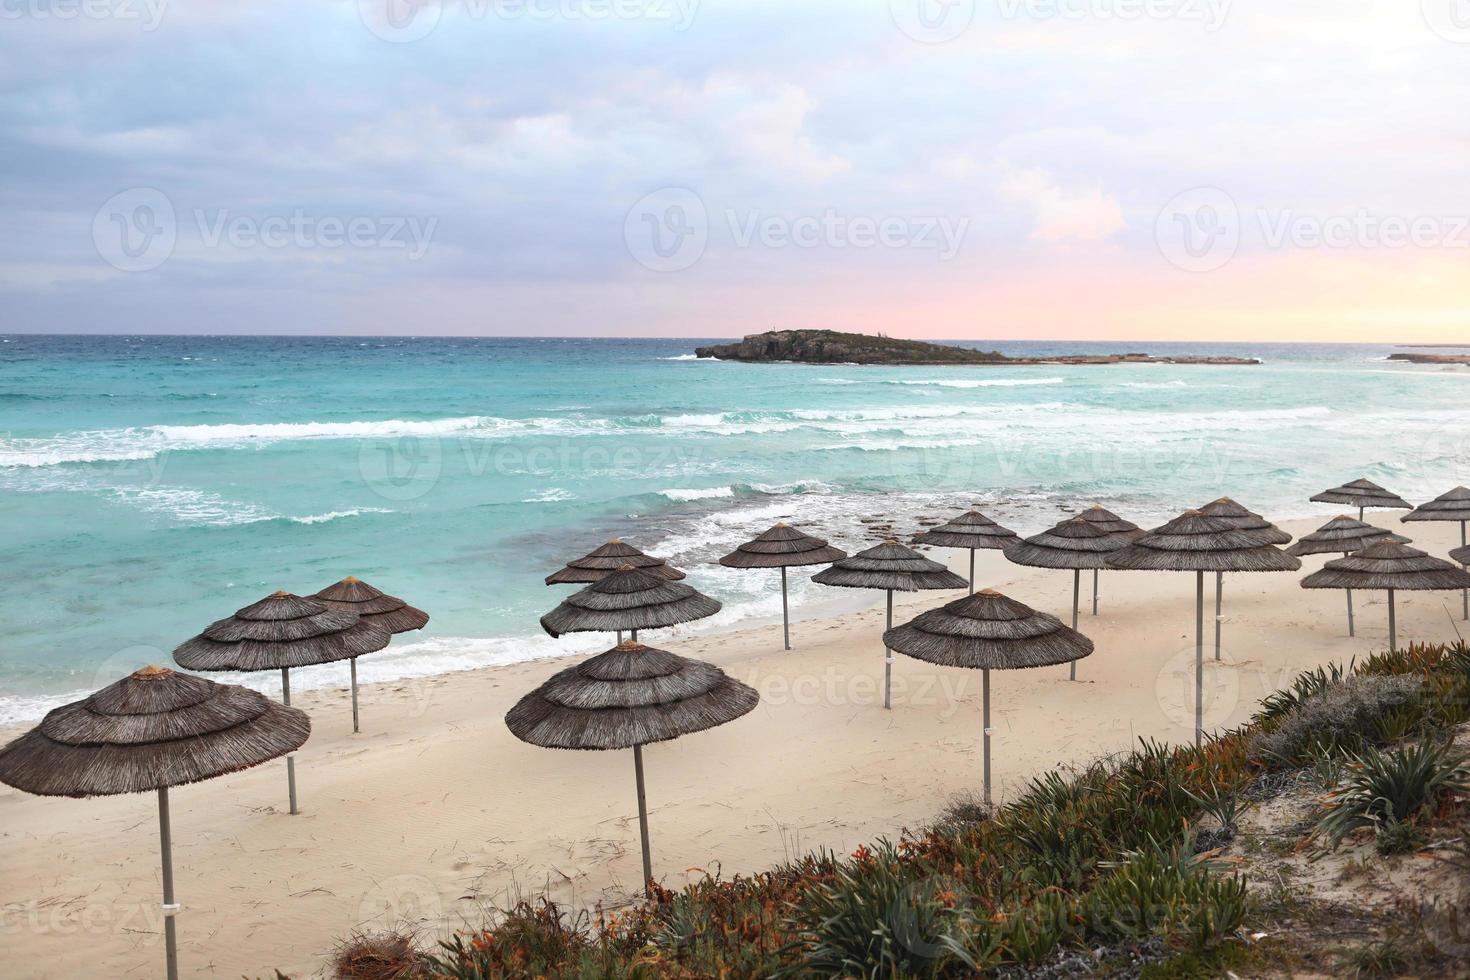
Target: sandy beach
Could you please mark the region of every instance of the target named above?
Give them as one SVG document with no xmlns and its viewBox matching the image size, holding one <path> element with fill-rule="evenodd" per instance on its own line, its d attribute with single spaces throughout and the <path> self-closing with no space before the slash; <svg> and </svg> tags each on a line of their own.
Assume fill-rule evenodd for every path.
<svg viewBox="0 0 1470 980">
<path fill-rule="evenodd" d="M 308 691 L 296 700 L 312 714 L 313 735 L 297 759 L 302 814 L 287 816 L 284 765 L 280 762 L 173 792 L 173 825 L 182 971 L 187 976 L 319 975 L 337 940 L 354 930 L 411 925 L 429 935 L 477 920 L 481 907 L 542 895 L 579 907 L 620 905 L 639 884 L 632 753 L 555 752 L 524 745 L 509 734 L 501 717 L 520 696 L 572 661 L 561 659 L 364 687 L 362 734 L 354 736 L 345 691 Z M 835 619 L 804 619 L 796 608 L 792 652 L 781 651 L 780 624 L 718 635 L 654 630 L 644 640 L 718 665 L 760 691 L 760 707 L 736 723 L 645 750 L 655 875 L 672 888 L 703 872 L 749 873 L 811 848 L 849 852 L 860 843 L 927 822 L 950 798 L 980 786 L 980 677 L 896 657 L 893 711 L 882 710 L 881 592 L 864 612 Z M 77 800 L 39 798 L 0 788 L 0 941 L 6 977 L 154 976 L 162 962 L 156 810 L 151 795 Z M 1181 742 L 1191 737 L 1194 577 L 1187 574 L 1104 572 L 1099 616 L 1084 604 L 1080 627 L 1098 647 L 1070 684 L 1065 668 L 996 673 L 994 769 L 1003 800 L 1036 772 L 1127 748 L 1141 737 Z M 1358 638 L 1347 637 L 1343 593 L 1301 590 L 1297 582 L 1330 555 L 1306 558 L 1303 573 L 1227 576 L 1222 665 L 1207 670 L 1206 727 L 1242 722 L 1258 699 L 1306 667 L 1387 647 L 1384 595 L 1358 594 Z M 1010 565 L 998 553 L 981 552 L 976 581 L 1066 619 L 1072 575 Z M 1457 593 L 1419 593 L 1399 595 L 1400 637 L 1444 641 L 1464 630 Z M 1441 556 L 1460 541 L 1457 526 L 1420 523 L 1401 527 L 1419 547 Z M 956 596 L 927 593 L 897 599 L 896 622 Z M 1333 514 L 1325 507 L 1320 519 L 1282 523 L 1296 536 L 1314 529 Z M 964 552 L 929 551 L 962 572 Z M 1367 520 L 1399 529 L 1398 515 L 1378 512 Z"/>
</svg>

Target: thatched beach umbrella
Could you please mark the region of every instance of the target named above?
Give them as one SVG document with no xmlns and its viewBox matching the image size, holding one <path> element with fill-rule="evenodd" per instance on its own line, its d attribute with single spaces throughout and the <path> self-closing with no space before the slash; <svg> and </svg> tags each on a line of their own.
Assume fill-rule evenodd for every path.
<svg viewBox="0 0 1470 980">
<path fill-rule="evenodd" d="M 1459 486 L 1431 501 L 1422 505 L 1403 517 L 1402 521 L 1436 521 L 1459 522 L 1461 529 L 1461 545 L 1463 550 L 1467 545 L 1467 522 L 1470 522 L 1470 489 Z M 1464 620 L 1470 620 L 1470 591 L 1462 592 L 1462 612 Z M 1468 563 L 1461 561 L 1462 567 Z"/>
<path fill-rule="evenodd" d="M 912 539 L 914 543 L 943 548 L 965 549 L 969 551 L 969 589 L 972 594 L 975 590 L 975 551 L 983 549 L 1001 550 L 1019 538 L 1016 533 L 996 523 L 976 508 L 972 508 L 951 521 L 915 535 Z"/>
<path fill-rule="evenodd" d="M 554 638 L 569 632 L 610 632 L 631 631 L 635 640 L 638 630 L 673 626 L 711 616 L 722 608 L 721 603 L 701 593 L 683 582 L 668 581 L 649 571 L 625 565 L 570 596 L 540 620 L 543 629 Z"/>
<path fill-rule="evenodd" d="M 150 665 L 79 701 L 51 710 L 37 727 L 0 749 L 0 782 L 32 794 L 80 798 L 156 791 L 158 801 L 167 977 L 178 978 L 175 917 L 179 911 L 174 892 L 168 788 L 228 774 L 277 758 L 300 747 L 310 735 L 310 721 L 303 711 L 280 705 L 260 693 Z"/>
<path fill-rule="evenodd" d="M 1140 537 L 1132 544 L 1109 554 L 1106 559 L 1109 567 L 1134 570 L 1193 571 L 1197 576 L 1197 607 L 1195 741 L 1197 746 L 1202 738 L 1204 602 L 1204 577 L 1207 572 L 1262 572 L 1299 570 L 1300 560 L 1263 541 L 1261 530 L 1236 530 L 1227 519 L 1208 517 L 1192 509 L 1170 522 Z"/>
<path fill-rule="evenodd" d="M 428 614 L 407 604 L 403 599 L 388 595 L 353 576 L 348 577 L 316 593 L 313 597 L 333 609 L 358 613 L 360 621 L 373 623 L 394 634 L 421 629 L 429 620 Z M 356 657 L 349 657 L 353 724 L 354 733 L 360 732 Z"/>
<path fill-rule="evenodd" d="M 890 537 L 884 543 L 839 561 L 813 576 L 812 581 L 829 586 L 856 588 L 881 589 L 887 593 L 886 629 L 892 629 L 893 591 L 949 590 L 967 587 L 966 580 L 951 572 L 942 564 L 926 558 Z M 891 684 L 892 652 L 885 647 L 885 679 L 884 708 L 891 709 Z"/>
<path fill-rule="evenodd" d="M 1470 565 L 1470 545 L 1453 550 L 1449 553 L 1451 558 L 1463 566 Z"/>
<path fill-rule="evenodd" d="M 1363 518 L 1365 509 L 1413 509 L 1413 505 L 1397 495 L 1366 479 L 1357 479 L 1336 488 L 1322 492 L 1311 497 L 1310 501 L 1354 506 L 1359 509 L 1359 520 Z"/>
<path fill-rule="evenodd" d="M 1077 660 L 1093 653 L 1093 641 L 1065 626 L 1056 617 L 1036 611 L 993 590 L 985 590 L 923 613 L 908 623 L 884 632 L 884 644 L 903 654 L 936 665 L 982 670 L 983 708 L 983 766 L 985 803 L 991 802 L 991 767 L 990 670 L 1013 669 L 1049 666 Z"/>
<path fill-rule="evenodd" d="M 847 552 L 830 545 L 824 540 L 803 533 L 781 522 L 719 560 L 722 566 L 741 569 L 779 568 L 781 575 L 783 622 L 783 640 L 785 649 L 790 651 L 787 568 L 824 564 L 847 557 Z"/>
<path fill-rule="evenodd" d="M 1095 504 L 1076 515 L 1081 519 L 1104 530 L 1124 543 L 1130 543 L 1145 532 L 1137 525 L 1124 519 L 1099 505 Z M 1095 567 L 1092 571 L 1092 615 L 1098 615 L 1098 590 L 1100 569 Z"/>
<path fill-rule="evenodd" d="M 1397 591 L 1442 591 L 1470 589 L 1470 573 L 1455 565 L 1403 544 L 1391 541 L 1380 541 L 1352 554 L 1327 562 L 1323 569 L 1304 578 L 1301 584 L 1303 588 L 1375 589 L 1388 591 L 1390 650 L 1397 650 L 1397 637 L 1395 595 Z"/>
<path fill-rule="evenodd" d="M 1071 629 L 1077 630 L 1079 614 L 1081 570 L 1105 567 L 1106 554 L 1126 546 L 1126 540 L 1079 516 L 1062 521 L 1050 530 L 1013 543 L 1004 550 L 1007 559 L 1019 565 L 1055 569 L 1071 569 L 1074 573 L 1071 618 Z M 1068 663 L 1070 680 L 1076 680 L 1076 663 L 1074 659 Z"/>
<path fill-rule="evenodd" d="M 651 891 L 652 875 L 642 753 L 642 746 L 721 725 L 752 711 L 759 699 L 756 690 L 729 677 L 716 666 L 629 641 L 559 673 L 519 701 L 504 718 L 513 735 L 526 742 L 549 748 L 599 750 L 633 748 L 645 892 Z"/>
<path fill-rule="evenodd" d="M 381 625 L 361 621 L 356 613 L 331 609 L 321 601 L 279 591 L 215 623 L 174 650 L 173 657 L 180 666 L 192 670 L 249 672 L 280 669 L 283 704 L 290 705 L 290 668 L 345 660 L 385 648 L 392 637 Z M 286 755 L 290 813 L 298 813 L 293 754 Z"/>
<path fill-rule="evenodd" d="M 1265 543 L 1275 545 L 1286 545 L 1292 541 L 1292 535 L 1282 530 L 1262 517 L 1227 497 L 1222 497 L 1200 508 L 1199 512 L 1207 516 L 1224 520 L 1237 530 L 1259 532 L 1260 539 Z M 1219 661 L 1221 657 L 1222 642 L 1223 572 L 1218 570 L 1215 577 L 1215 634 L 1214 659 Z"/>
<path fill-rule="evenodd" d="M 589 584 L 600 580 L 608 574 L 625 566 L 632 566 L 660 578 L 671 581 L 684 580 L 685 573 L 667 564 L 667 560 L 648 555 L 616 537 L 582 557 L 573 560 L 560 570 L 545 578 L 545 585 L 571 584 Z"/>
<path fill-rule="evenodd" d="M 1390 540 L 1410 544 L 1410 539 L 1345 515 L 1341 515 L 1325 524 L 1315 532 L 1305 535 L 1296 543 L 1286 549 L 1289 554 L 1299 557 L 1316 554 L 1339 553 L 1345 556 L 1379 541 Z M 1348 588 L 1346 593 L 1349 635 L 1355 637 L 1355 627 L 1352 589 Z"/>
</svg>

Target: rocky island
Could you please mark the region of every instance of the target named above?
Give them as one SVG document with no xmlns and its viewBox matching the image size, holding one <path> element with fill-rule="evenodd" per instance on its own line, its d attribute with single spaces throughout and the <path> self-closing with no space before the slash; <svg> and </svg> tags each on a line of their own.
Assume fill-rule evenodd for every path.
<svg viewBox="0 0 1470 980">
<path fill-rule="evenodd" d="M 1388 360 L 1418 364 L 1445 365 L 1470 365 L 1470 354 L 1438 354 L 1416 353 L 1396 353 L 1389 355 Z"/>
<path fill-rule="evenodd" d="M 824 330 L 801 329 L 769 332 L 747 336 L 738 343 L 697 347 L 697 357 L 756 363 L 848 364 L 890 366 L 986 366 L 1148 364 L 1253 365 L 1262 363 L 1254 358 L 1224 356 L 1155 356 L 1143 353 L 1127 353 L 1100 355 L 1066 355 L 1051 357 L 1011 357 L 996 351 L 985 351 L 890 337 Z"/>
</svg>

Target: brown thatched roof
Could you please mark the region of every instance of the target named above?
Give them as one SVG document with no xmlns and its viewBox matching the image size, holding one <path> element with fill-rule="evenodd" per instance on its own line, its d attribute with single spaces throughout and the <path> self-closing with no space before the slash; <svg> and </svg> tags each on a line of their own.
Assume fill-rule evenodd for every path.
<svg viewBox="0 0 1470 980">
<path fill-rule="evenodd" d="M 1264 543 L 1279 545 L 1287 544 L 1293 540 L 1292 535 L 1277 527 L 1258 514 L 1251 511 L 1228 497 L 1222 497 L 1200 508 L 1200 513 L 1210 517 L 1225 520 L 1238 530 L 1260 531 Z"/>
<path fill-rule="evenodd" d="M 543 629 L 553 637 L 570 632 L 608 632 L 665 627 L 693 621 L 712 615 L 721 609 L 721 604 L 684 583 L 667 581 L 644 569 L 624 566 L 570 596 L 540 620 Z"/>
<path fill-rule="evenodd" d="M 1208 517 L 1192 510 L 1107 556 L 1107 566 L 1111 568 L 1142 570 L 1229 572 L 1295 571 L 1301 567 L 1300 561 L 1262 540 L 1262 531 L 1237 530 L 1225 519 Z"/>
<path fill-rule="evenodd" d="M 943 565 L 926 558 L 891 538 L 883 543 L 837 562 L 813 576 L 811 581 L 832 586 L 907 591 L 969 588 L 967 580 L 951 572 Z"/>
<path fill-rule="evenodd" d="M 1357 479 L 1337 488 L 1325 491 L 1311 497 L 1310 501 L 1349 505 L 1367 508 L 1391 508 L 1412 509 L 1413 505 L 1397 495 L 1366 479 Z"/>
<path fill-rule="evenodd" d="M 1390 541 L 1381 541 L 1350 555 L 1327 562 L 1323 569 L 1304 578 L 1301 584 L 1305 588 L 1318 588 L 1432 591 L 1470 589 L 1470 574 L 1457 566 L 1408 546 Z"/>
<path fill-rule="evenodd" d="M 1316 531 L 1303 536 L 1298 542 L 1286 549 L 1289 554 L 1300 557 L 1313 554 L 1353 552 L 1381 540 L 1392 540 L 1407 544 L 1411 539 L 1401 536 L 1346 515 L 1341 515 L 1328 522 Z"/>
<path fill-rule="evenodd" d="M 547 585 L 566 584 L 587 584 L 599 581 L 608 574 L 625 566 L 633 566 L 667 581 L 679 581 L 686 577 L 685 573 L 667 564 L 665 559 L 650 556 L 619 539 L 614 538 L 580 558 L 571 561 L 562 569 L 549 576 L 544 580 Z"/>
<path fill-rule="evenodd" d="M 1470 565 L 1470 546 L 1463 546 L 1453 550 L 1449 554 L 1450 558 L 1462 565 Z"/>
<path fill-rule="evenodd" d="M 188 669 L 209 671 L 228 670 L 253 671 L 312 665 L 342 660 L 383 649 L 390 642 L 391 634 L 380 625 L 361 621 L 355 613 L 331 609 L 321 601 L 279 591 L 209 626 L 199 635 L 181 644 L 174 652 L 175 662 Z"/>
<path fill-rule="evenodd" d="M 1143 529 L 1099 505 L 1094 505 L 1076 515 L 1085 522 L 1101 528 L 1116 537 L 1120 537 L 1129 542 L 1146 532 Z"/>
<path fill-rule="evenodd" d="M 1037 567 L 1063 569 L 1101 569 L 1107 567 L 1104 556 L 1127 545 L 1125 536 L 1112 534 L 1099 525 L 1090 523 L 1079 516 L 1062 521 L 1050 530 L 1016 542 L 1004 549 L 1007 559 L 1017 564 Z"/>
<path fill-rule="evenodd" d="M 916 543 L 940 547 L 974 550 L 987 549 L 1002 549 L 1019 538 L 1014 532 L 996 523 L 973 507 L 951 521 L 915 535 L 912 540 Z"/>
<path fill-rule="evenodd" d="M 1470 521 L 1470 489 L 1460 486 L 1420 506 L 1401 518 L 1405 521 L 1447 521 L 1451 522 Z"/>
<path fill-rule="evenodd" d="M 1093 653 L 1093 641 L 1062 624 L 1056 617 L 1034 610 L 989 588 L 918 615 L 914 620 L 885 632 L 884 645 L 903 654 L 937 665 L 984 669 L 1010 669 L 1048 666 L 1075 661 Z"/>
<path fill-rule="evenodd" d="M 779 523 L 754 539 L 739 546 L 731 553 L 719 559 L 720 564 L 727 567 L 747 569 L 803 566 L 828 563 L 847 557 L 847 552 L 829 545 L 827 541 L 805 534 L 783 523 Z"/>
<path fill-rule="evenodd" d="M 302 710 L 287 707 L 255 691 L 157 667 L 145 667 L 84 699 L 52 710 L 34 729 L 0 749 L 0 782 L 37 795 L 80 797 L 141 792 L 195 782 L 258 765 L 298 749 L 310 735 L 310 721 Z"/>
<path fill-rule="evenodd" d="M 619 749 L 666 740 L 721 725 L 750 712 L 758 703 L 758 692 L 709 664 L 629 641 L 559 673 L 519 701 L 504 717 L 512 733 L 523 741 L 550 748 L 579 749 Z"/>
<path fill-rule="evenodd" d="M 348 577 L 316 593 L 313 597 L 332 609 L 358 613 L 360 620 L 378 625 L 392 634 L 421 629 L 429 620 L 428 614 L 408 604 L 402 599 L 386 594 L 353 576 Z"/>
</svg>

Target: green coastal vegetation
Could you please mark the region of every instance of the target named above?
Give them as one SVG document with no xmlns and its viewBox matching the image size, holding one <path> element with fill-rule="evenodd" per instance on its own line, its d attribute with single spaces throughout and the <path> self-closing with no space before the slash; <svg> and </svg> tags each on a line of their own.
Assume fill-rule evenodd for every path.
<svg viewBox="0 0 1470 980">
<path fill-rule="evenodd" d="M 405 934 L 353 936 L 343 941 L 334 967 L 341 978 L 911 978 L 1108 976 L 1158 978 L 1244 976 L 1466 976 L 1470 967 L 1470 789 L 1470 647 L 1463 644 L 1407 648 L 1306 672 L 1264 700 L 1248 723 L 1194 746 L 1174 747 L 1143 739 L 1131 753 L 1043 774 L 998 808 L 959 798 L 928 827 L 901 831 L 844 855 L 818 851 L 754 876 L 708 877 L 677 892 L 656 888 L 649 900 L 614 911 L 575 911 L 544 901 L 521 902 L 449 937 Z"/>
</svg>

